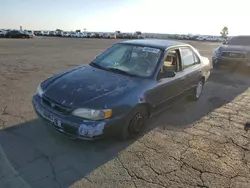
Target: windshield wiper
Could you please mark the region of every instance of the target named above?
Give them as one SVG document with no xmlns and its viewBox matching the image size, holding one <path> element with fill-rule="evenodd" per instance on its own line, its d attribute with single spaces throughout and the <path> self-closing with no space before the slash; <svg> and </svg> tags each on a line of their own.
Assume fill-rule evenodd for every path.
<svg viewBox="0 0 250 188">
<path fill-rule="evenodd" d="M 114 72 L 120 73 L 126 75 L 134 77 L 139 77 L 135 75 L 127 72 L 123 70 L 116 68 L 107 68 L 107 70 Z"/>
<path fill-rule="evenodd" d="M 94 62 L 90 62 L 92 63 L 88 64 L 94 67 L 99 68 L 105 70 L 106 70 L 108 69 Z"/>
<path fill-rule="evenodd" d="M 91 66 L 105 70 L 111 71 L 114 72 L 119 73 L 130 76 L 135 77 L 139 77 L 136 75 L 132 74 L 120 69 L 114 68 L 107 68 L 100 65 L 94 62 L 91 62 L 90 64 Z"/>
</svg>

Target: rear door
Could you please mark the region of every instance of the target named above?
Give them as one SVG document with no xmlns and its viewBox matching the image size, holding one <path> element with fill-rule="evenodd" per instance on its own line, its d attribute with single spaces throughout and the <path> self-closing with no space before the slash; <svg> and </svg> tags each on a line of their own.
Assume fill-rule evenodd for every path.
<svg viewBox="0 0 250 188">
<path fill-rule="evenodd" d="M 202 70 L 201 61 L 196 53 L 189 47 L 181 47 L 180 50 L 182 64 L 183 70 L 183 81 L 184 79 L 183 90 L 186 91 L 187 91 L 193 88 L 194 87 L 196 87 L 199 81 L 202 77 Z"/>
</svg>

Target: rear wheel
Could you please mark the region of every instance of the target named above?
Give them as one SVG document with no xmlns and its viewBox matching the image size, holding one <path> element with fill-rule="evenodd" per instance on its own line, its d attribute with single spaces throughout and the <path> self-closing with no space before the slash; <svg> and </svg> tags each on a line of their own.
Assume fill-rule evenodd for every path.
<svg viewBox="0 0 250 188">
<path fill-rule="evenodd" d="M 135 138 L 139 136 L 143 131 L 145 127 L 146 123 L 148 119 L 148 114 L 147 109 L 143 106 L 138 106 L 140 107 L 136 107 L 130 114 L 127 122 L 122 128 L 121 132 L 120 139 L 125 140 L 126 140 L 130 138 Z"/>
<path fill-rule="evenodd" d="M 201 79 L 198 83 L 197 85 L 192 92 L 191 99 L 192 100 L 198 100 L 200 97 L 202 93 L 204 84 L 204 79 Z"/>
</svg>

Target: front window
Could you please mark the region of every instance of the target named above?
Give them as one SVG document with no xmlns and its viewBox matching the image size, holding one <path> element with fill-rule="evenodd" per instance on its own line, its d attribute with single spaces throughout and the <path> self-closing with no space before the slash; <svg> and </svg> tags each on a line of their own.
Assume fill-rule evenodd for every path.
<svg viewBox="0 0 250 188">
<path fill-rule="evenodd" d="M 126 44 L 117 44 L 112 47 L 104 52 L 95 59 L 91 64 L 98 65 L 98 66 L 107 70 L 120 72 L 121 73 L 126 73 L 134 76 L 143 77 L 147 77 L 151 76 L 155 69 L 157 65 L 157 63 L 162 53 L 160 49 L 143 46 L 138 46 Z"/>
<path fill-rule="evenodd" d="M 234 37 L 226 43 L 228 44 L 226 45 L 233 45 L 246 46 L 250 46 L 250 37 L 248 36 L 241 36 L 237 37 Z"/>
</svg>

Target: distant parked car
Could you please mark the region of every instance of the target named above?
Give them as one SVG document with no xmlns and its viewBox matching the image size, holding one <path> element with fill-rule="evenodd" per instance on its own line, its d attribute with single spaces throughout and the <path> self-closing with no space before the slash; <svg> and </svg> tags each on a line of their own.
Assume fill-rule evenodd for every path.
<svg viewBox="0 0 250 188">
<path fill-rule="evenodd" d="M 214 51 L 212 59 L 213 65 L 217 68 L 223 65 L 226 66 L 235 67 L 242 66 L 246 67 L 250 67 L 250 36 L 236 36 L 231 39 L 227 42 L 220 46 Z"/>
<path fill-rule="evenodd" d="M 114 39 L 116 39 L 116 34 L 113 34 L 113 33 L 109 35 L 109 38 Z"/>
<path fill-rule="evenodd" d="M 116 135 L 123 139 L 137 137 L 144 130 L 147 121 L 152 115 L 169 107 L 177 100 L 186 95 L 195 100 L 199 99 L 203 91 L 203 87 L 209 76 L 211 67 L 208 58 L 201 56 L 198 51 L 188 44 L 164 40 L 132 40 L 118 43 L 113 46 L 98 56 L 88 65 L 83 65 L 62 73 L 60 73 L 46 80 L 39 85 L 37 91 L 32 100 L 35 112 L 43 120 L 52 128 L 61 133 L 74 138 L 89 140 L 101 138 L 104 136 Z"/>
<path fill-rule="evenodd" d="M 110 34 L 108 33 L 103 33 L 102 37 L 105 38 L 110 38 Z"/>
<path fill-rule="evenodd" d="M 34 38 L 35 36 L 34 32 L 30 30 L 26 30 L 28 31 L 22 31 L 30 36 L 28 37 L 30 38 Z"/>
<path fill-rule="evenodd" d="M 77 33 L 75 32 L 69 32 L 69 37 L 76 38 L 77 37 Z"/>
<path fill-rule="evenodd" d="M 25 30 L 23 31 L 29 34 L 34 34 L 34 31 L 30 30 Z"/>
<path fill-rule="evenodd" d="M 69 37 L 70 36 L 69 32 L 63 32 L 62 35 L 62 37 Z"/>
<path fill-rule="evenodd" d="M 10 31 L 5 34 L 5 37 L 8 38 L 33 38 L 34 36 L 34 35 L 27 33 L 23 31 L 15 30 L 11 31 Z"/>
<path fill-rule="evenodd" d="M 82 34 L 81 32 L 81 37 L 83 38 L 87 38 L 87 33 L 83 32 Z"/>
<path fill-rule="evenodd" d="M 34 35 L 39 36 L 40 35 L 40 31 L 34 31 Z"/>
<path fill-rule="evenodd" d="M 198 36 L 196 35 L 192 35 L 188 37 L 190 38 L 188 39 L 193 40 L 197 40 Z"/>
<path fill-rule="evenodd" d="M 63 31 L 56 31 L 56 36 L 61 37 L 63 33 Z"/>
<path fill-rule="evenodd" d="M 4 37 L 7 32 L 8 31 L 2 30 L 0 30 L 0 37 Z"/>
<path fill-rule="evenodd" d="M 34 31 L 34 34 L 37 36 L 43 36 L 43 31 Z"/>
<path fill-rule="evenodd" d="M 49 36 L 56 36 L 57 34 L 57 32 L 55 31 L 49 31 Z"/>
<path fill-rule="evenodd" d="M 95 33 L 87 33 L 87 37 L 90 38 L 95 38 Z"/>
<path fill-rule="evenodd" d="M 42 35 L 45 36 L 49 36 L 50 35 L 49 31 L 42 31 Z"/>
<path fill-rule="evenodd" d="M 102 35 L 98 33 L 95 33 L 94 38 L 102 38 Z"/>
</svg>

